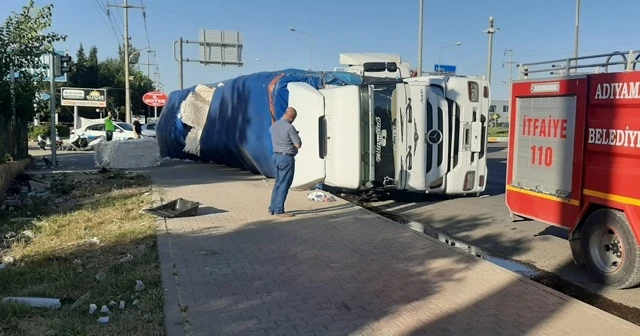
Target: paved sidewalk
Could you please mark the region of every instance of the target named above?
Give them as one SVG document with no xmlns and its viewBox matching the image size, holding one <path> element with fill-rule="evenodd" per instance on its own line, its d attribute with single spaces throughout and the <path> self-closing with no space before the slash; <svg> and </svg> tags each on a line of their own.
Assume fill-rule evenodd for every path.
<svg viewBox="0 0 640 336">
<path fill-rule="evenodd" d="M 340 200 L 331 204 L 307 201 L 305 192 L 291 192 L 286 209 L 299 215 L 292 220 L 275 220 L 267 212 L 272 183 L 254 175 L 212 165 L 172 163 L 171 167 L 150 170 L 155 182 L 162 187 L 165 200 L 181 197 L 201 202 L 201 216 L 168 220 L 159 226 L 159 244 L 166 294 L 166 324 L 170 335 L 375 335 L 640 335 L 639 327 L 486 262 L 463 253 L 391 221 Z"/>
</svg>

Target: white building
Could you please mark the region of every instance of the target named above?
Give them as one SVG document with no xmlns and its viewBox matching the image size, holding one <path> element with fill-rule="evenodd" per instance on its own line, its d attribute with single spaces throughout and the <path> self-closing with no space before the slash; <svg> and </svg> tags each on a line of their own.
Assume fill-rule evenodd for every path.
<svg viewBox="0 0 640 336">
<path fill-rule="evenodd" d="M 489 111 L 489 116 L 493 119 L 492 115 L 496 114 L 499 115 L 498 123 L 509 123 L 509 100 L 492 100 L 490 104 Z"/>
</svg>

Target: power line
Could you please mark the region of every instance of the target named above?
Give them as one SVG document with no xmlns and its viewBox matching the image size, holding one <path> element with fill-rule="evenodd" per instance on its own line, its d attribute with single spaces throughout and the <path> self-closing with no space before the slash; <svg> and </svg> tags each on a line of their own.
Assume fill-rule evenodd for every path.
<svg viewBox="0 0 640 336">
<path fill-rule="evenodd" d="M 122 16 L 119 11 L 116 11 L 116 15 L 114 18 L 114 19 L 116 26 L 121 26 L 124 24 L 124 20 Z M 112 5 L 110 0 L 104 0 L 102 1 L 106 1 L 106 7 L 113 7 L 115 4 L 116 6 L 115 0 L 114 1 L 114 2 Z M 119 18 L 119 23 L 118 21 Z"/>
<path fill-rule="evenodd" d="M 151 51 L 151 46 L 150 41 L 148 28 L 147 23 L 147 17 L 146 8 L 144 4 L 143 0 L 140 0 L 141 5 L 142 9 L 142 13 L 144 25 L 145 32 L 146 34 L 147 46 Z"/>
<path fill-rule="evenodd" d="M 101 18 L 107 27 L 108 28 L 110 27 L 113 32 L 117 42 L 120 43 L 120 39 L 122 34 L 119 34 L 110 17 L 109 16 L 109 12 L 107 8 L 98 0 L 94 0 L 96 1 L 94 2 L 98 9 L 101 13 L 102 14 L 106 15 L 108 22 L 104 18 L 101 14 L 100 16 Z"/>
</svg>

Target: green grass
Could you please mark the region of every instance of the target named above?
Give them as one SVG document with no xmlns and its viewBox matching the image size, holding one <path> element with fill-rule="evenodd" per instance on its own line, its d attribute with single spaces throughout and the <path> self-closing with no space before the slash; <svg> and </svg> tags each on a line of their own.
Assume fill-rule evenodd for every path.
<svg viewBox="0 0 640 336">
<path fill-rule="evenodd" d="M 489 137 L 507 137 L 509 131 L 507 127 L 493 127 L 489 128 Z"/>
<path fill-rule="evenodd" d="M 145 176 L 130 176 L 119 173 L 82 175 L 58 175 L 50 180 L 55 194 L 66 198 L 65 204 L 46 204 L 41 200 L 34 200 L 34 205 L 10 215 L 13 217 L 36 217 L 35 221 L 27 225 L 10 221 L 6 213 L 0 219 L 0 231 L 29 229 L 35 233 L 35 239 L 28 241 L 3 242 L 5 250 L 1 254 L 13 256 L 17 262 L 0 272 L 0 296 L 29 296 L 63 298 L 63 306 L 57 310 L 0 304 L 0 335 L 164 335 L 163 312 L 163 293 L 155 232 L 155 219 L 139 212 L 150 203 L 149 186 L 151 181 Z M 89 314 L 89 304 L 93 303 L 100 307 L 112 301 L 118 302 L 126 301 L 126 309 L 122 312 L 117 307 L 110 307 L 112 314 L 108 324 L 97 323 L 98 313 Z M 147 288 L 139 293 L 135 291 L 136 280 L 142 280 Z M 106 281 L 98 282 L 94 276 L 101 272 L 106 274 Z M 99 239 L 99 245 L 89 241 L 95 237 Z M 135 299 L 139 300 L 138 306 L 131 305 Z M 134 257 L 127 261 L 127 255 Z"/>
</svg>

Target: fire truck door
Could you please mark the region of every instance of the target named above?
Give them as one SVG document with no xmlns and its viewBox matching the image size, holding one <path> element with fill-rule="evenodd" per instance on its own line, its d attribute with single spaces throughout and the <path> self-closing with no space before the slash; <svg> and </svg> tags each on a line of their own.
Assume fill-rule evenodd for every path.
<svg viewBox="0 0 640 336">
<path fill-rule="evenodd" d="M 522 97 L 517 99 L 516 112 L 516 132 L 514 146 L 515 151 L 513 167 L 513 186 L 537 192 L 566 198 L 570 197 L 573 173 L 574 142 L 576 110 L 576 95 L 570 96 L 542 97 Z"/>
</svg>

